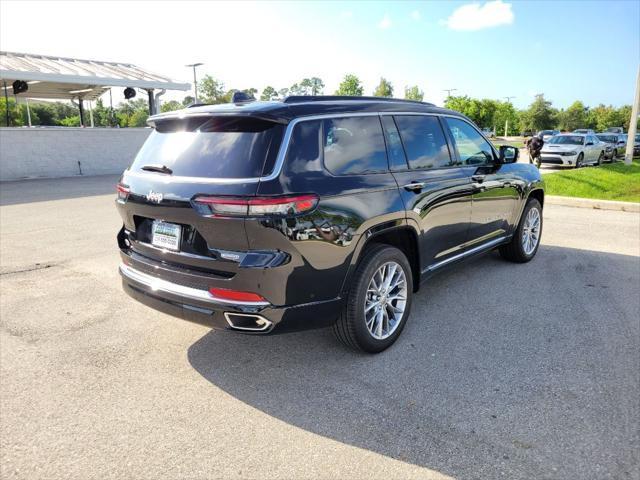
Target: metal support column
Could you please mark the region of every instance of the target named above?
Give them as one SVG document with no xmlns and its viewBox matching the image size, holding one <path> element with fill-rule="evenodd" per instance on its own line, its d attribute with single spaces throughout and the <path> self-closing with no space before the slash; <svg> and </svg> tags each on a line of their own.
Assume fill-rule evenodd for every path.
<svg viewBox="0 0 640 480">
<path fill-rule="evenodd" d="M 4 86 L 5 102 L 6 123 L 7 128 L 8 127 L 10 126 L 9 102 L 8 94 L 8 90 L 5 79 L 3 81 Z"/>
<path fill-rule="evenodd" d="M 147 91 L 148 95 L 149 111 L 150 116 L 155 114 L 155 101 L 153 93 L 153 89 L 148 89 Z"/>
<path fill-rule="evenodd" d="M 84 112 L 83 99 L 79 97 L 78 101 L 80 120 L 80 126 L 84 127 L 85 126 L 84 117 Z"/>
</svg>

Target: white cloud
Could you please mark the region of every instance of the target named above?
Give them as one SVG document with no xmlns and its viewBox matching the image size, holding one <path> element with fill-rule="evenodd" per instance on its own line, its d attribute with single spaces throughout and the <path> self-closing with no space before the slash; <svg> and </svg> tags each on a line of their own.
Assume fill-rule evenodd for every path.
<svg viewBox="0 0 640 480">
<path fill-rule="evenodd" d="M 386 13 L 380 22 L 379 21 L 378 27 L 382 29 L 387 29 L 391 27 L 392 23 L 390 18 Z"/>
<path fill-rule="evenodd" d="M 474 31 L 513 23 L 514 17 L 511 3 L 505 3 L 501 0 L 493 0 L 483 4 L 477 3 L 466 4 L 458 8 L 450 15 L 448 19 L 442 22 L 451 29 L 456 30 Z"/>
<path fill-rule="evenodd" d="M 410 15 L 413 20 L 418 21 L 421 19 L 421 15 L 419 11 L 417 10 L 413 10 Z"/>
</svg>

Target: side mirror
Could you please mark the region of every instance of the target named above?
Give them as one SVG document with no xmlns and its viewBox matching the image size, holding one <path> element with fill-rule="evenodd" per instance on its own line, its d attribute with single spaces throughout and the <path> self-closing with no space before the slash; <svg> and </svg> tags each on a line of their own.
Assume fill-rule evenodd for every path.
<svg viewBox="0 0 640 480">
<path fill-rule="evenodd" d="M 588 142 L 587 141 L 586 146 L 590 146 L 594 145 L 594 142 Z"/>
<path fill-rule="evenodd" d="M 499 148 L 499 163 L 503 164 L 516 163 L 519 155 L 519 149 L 515 147 L 506 145 L 501 145 Z"/>
</svg>

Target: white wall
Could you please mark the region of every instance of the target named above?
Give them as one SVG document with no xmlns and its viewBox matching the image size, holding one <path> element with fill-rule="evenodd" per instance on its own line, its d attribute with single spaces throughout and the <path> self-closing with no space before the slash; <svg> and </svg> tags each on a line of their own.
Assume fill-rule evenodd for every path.
<svg viewBox="0 0 640 480">
<path fill-rule="evenodd" d="M 42 177 L 49 178 L 75 176 L 79 174 L 78 161 L 80 161 L 83 175 L 116 174 L 120 173 L 131 163 L 137 152 L 151 131 L 149 128 L 81 128 L 65 127 L 37 128 L 0 128 L 0 181 Z"/>
</svg>

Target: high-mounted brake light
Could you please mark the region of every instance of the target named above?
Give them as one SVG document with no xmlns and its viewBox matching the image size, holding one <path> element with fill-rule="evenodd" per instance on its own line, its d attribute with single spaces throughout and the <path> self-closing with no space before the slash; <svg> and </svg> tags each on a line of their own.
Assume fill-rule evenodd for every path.
<svg viewBox="0 0 640 480">
<path fill-rule="evenodd" d="M 116 185 L 117 199 L 117 200 L 122 202 L 126 201 L 129 195 L 130 191 L 129 187 L 123 184 L 119 183 Z"/>
<path fill-rule="evenodd" d="M 247 302 L 266 302 L 265 298 L 258 294 L 251 292 L 238 291 L 234 290 L 218 288 L 210 288 L 209 293 L 215 298 L 222 300 L 230 301 Z"/>
<path fill-rule="evenodd" d="M 201 196 L 194 199 L 193 203 L 197 210 L 204 215 L 218 217 L 241 216 L 267 216 L 274 215 L 278 216 L 295 215 L 313 210 L 316 206 L 319 198 L 315 195 L 300 195 L 296 196 L 243 198 L 221 197 L 213 197 Z"/>
</svg>

